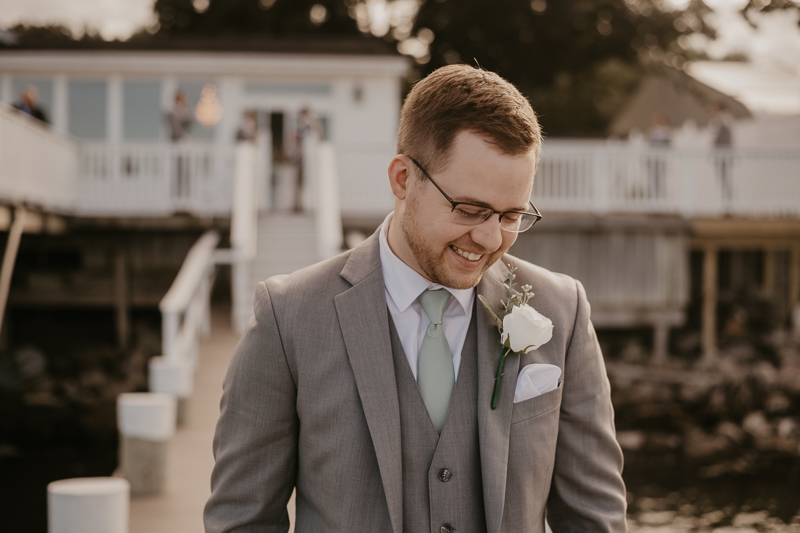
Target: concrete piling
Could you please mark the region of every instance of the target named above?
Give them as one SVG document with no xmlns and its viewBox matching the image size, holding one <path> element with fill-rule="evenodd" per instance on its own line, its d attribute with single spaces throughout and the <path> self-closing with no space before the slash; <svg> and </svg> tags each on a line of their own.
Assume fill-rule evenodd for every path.
<svg viewBox="0 0 800 533">
<path fill-rule="evenodd" d="M 193 391 L 193 367 L 189 362 L 173 360 L 160 356 L 149 359 L 149 388 L 151 392 L 169 394 L 175 397 L 177 401 L 177 427 L 183 427 L 188 417 L 189 399 Z"/>
<path fill-rule="evenodd" d="M 108 477 L 66 479 L 52 482 L 47 486 L 48 508 L 48 533 L 128 533 L 129 519 L 130 484 L 126 479 Z"/>
<path fill-rule="evenodd" d="M 176 399 L 172 395 L 160 393 L 125 393 L 118 396 L 117 404 L 118 418 L 118 428 L 120 432 L 120 466 L 123 476 L 129 481 L 132 495 L 150 495 L 162 493 L 167 483 L 167 467 L 169 442 L 175 431 L 176 423 Z"/>
</svg>

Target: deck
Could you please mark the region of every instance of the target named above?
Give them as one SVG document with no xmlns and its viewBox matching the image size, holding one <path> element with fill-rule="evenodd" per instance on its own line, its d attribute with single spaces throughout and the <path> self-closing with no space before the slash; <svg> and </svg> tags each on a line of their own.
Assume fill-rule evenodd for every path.
<svg viewBox="0 0 800 533">
<path fill-rule="evenodd" d="M 212 444 L 214 432 L 219 413 L 219 403 L 222 391 L 222 382 L 239 336 L 230 327 L 230 308 L 216 307 L 212 311 L 212 325 L 211 336 L 200 343 L 198 366 L 186 424 L 179 429 L 171 442 L 167 490 L 162 495 L 149 497 L 132 497 L 130 504 L 130 524 L 129 533 L 198 533 L 204 530 L 202 516 L 204 505 L 210 494 L 210 478 L 213 465 Z M 293 501 L 290 505 L 290 520 L 294 524 Z"/>
</svg>

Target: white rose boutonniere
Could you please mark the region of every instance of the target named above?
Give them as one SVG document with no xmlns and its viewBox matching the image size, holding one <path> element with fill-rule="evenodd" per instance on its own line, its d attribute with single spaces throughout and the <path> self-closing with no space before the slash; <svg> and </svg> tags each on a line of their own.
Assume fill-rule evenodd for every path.
<svg viewBox="0 0 800 533">
<path fill-rule="evenodd" d="M 515 269 L 514 264 L 508 264 L 509 273 L 504 283 L 506 287 L 506 301 L 501 303 L 502 309 L 497 313 L 483 296 L 479 295 L 480 300 L 495 321 L 501 336 L 502 347 L 495 384 L 491 407 L 495 410 L 498 399 L 500 382 L 506 357 L 511 352 L 519 354 L 537 349 L 551 339 L 554 326 L 551 320 L 538 312 L 527 303 L 534 296 L 531 285 L 521 286 L 522 294 L 514 289 Z"/>
<path fill-rule="evenodd" d="M 526 303 L 520 306 L 514 306 L 511 311 L 503 319 L 501 342 L 504 346 L 510 348 L 512 352 L 521 353 L 537 349 L 551 339 L 554 325 L 551 320 L 538 312 Z"/>
</svg>

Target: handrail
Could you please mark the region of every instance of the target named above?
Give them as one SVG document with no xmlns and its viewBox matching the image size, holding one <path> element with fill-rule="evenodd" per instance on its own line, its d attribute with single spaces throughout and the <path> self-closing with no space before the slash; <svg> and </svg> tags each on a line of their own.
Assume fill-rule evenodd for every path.
<svg viewBox="0 0 800 533">
<path fill-rule="evenodd" d="M 192 247 L 187 255 L 179 272 L 170 288 L 158 305 L 162 315 L 162 346 L 163 356 L 167 359 L 179 359 L 193 356 L 190 352 L 193 346 L 197 330 L 208 328 L 208 301 L 214 274 L 214 252 L 221 236 L 216 231 L 211 230 L 202 235 Z"/>
</svg>

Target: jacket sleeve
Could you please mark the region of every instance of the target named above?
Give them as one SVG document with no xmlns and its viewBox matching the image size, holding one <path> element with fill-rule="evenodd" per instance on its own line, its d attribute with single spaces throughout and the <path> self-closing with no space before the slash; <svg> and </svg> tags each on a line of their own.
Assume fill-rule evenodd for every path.
<svg viewBox="0 0 800 533">
<path fill-rule="evenodd" d="M 286 507 L 295 484 L 297 464 L 298 419 L 296 411 L 296 384 L 284 352 L 267 285 L 262 282 L 257 287 L 255 299 L 255 316 L 249 322 L 232 358 L 223 386 L 220 417 L 216 429 L 213 448 L 216 463 L 211 478 L 211 495 L 205 507 L 204 521 L 206 533 L 240 532 L 285 533 L 289 528 L 289 519 Z"/>
<path fill-rule="evenodd" d="M 564 366 L 563 392 L 552 487 L 548 501 L 547 519 L 554 533 L 601 532 L 623 533 L 627 530 L 625 488 L 621 475 L 623 464 L 622 452 L 616 440 L 613 409 L 610 398 L 610 388 L 602 355 L 590 318 L 590 308 L 582 283 L 577 282 L 577 310 L 571 338 L 568 345 Z"/>
</svg>

